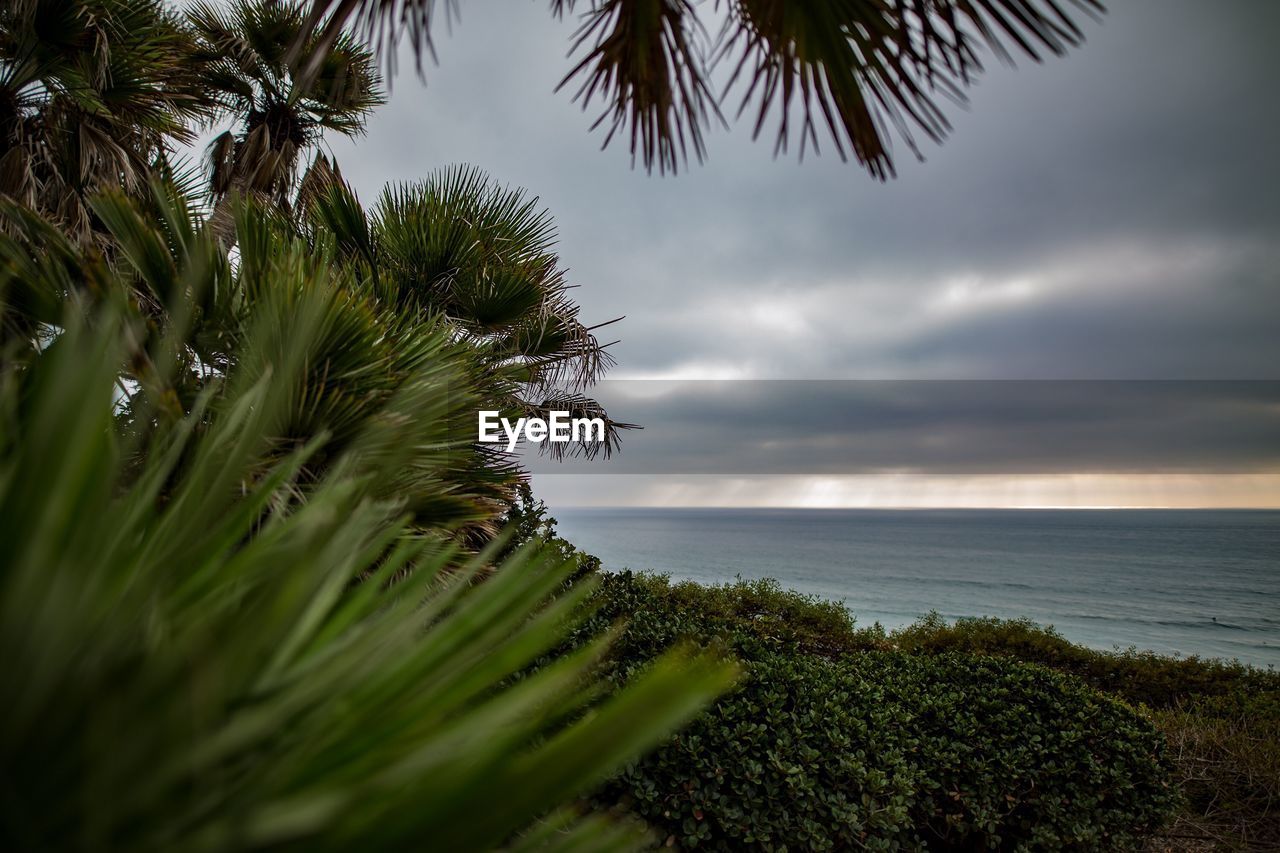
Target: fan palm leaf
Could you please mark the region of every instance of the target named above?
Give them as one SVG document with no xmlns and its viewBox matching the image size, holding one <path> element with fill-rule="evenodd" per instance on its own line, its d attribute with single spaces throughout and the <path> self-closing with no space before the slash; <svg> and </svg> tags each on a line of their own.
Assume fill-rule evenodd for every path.
<svg viewBox="0 0 1280 853">
<path fill-rule="evenodd" d="M 530 399 L 588 399 L 581 394 L 614 364 L 605 344 L 578 318 L 579 306 L 568 297 L 570 286 L 554 251 L 556 235 L 550 214 L 522 191 L 501 187 L 479 170 L 463 166 L 443 169 L 419 183 L 387 189 L 374 210 L 372 231 L 384 287 L 405 310 L 442 314 L 493 368 L 493 400 L 521 415 L 533 411 Z M 621 431 L 635 426 L 607 418 L 608 441 L 591 445 L 574 445 L 571 451 L 610 455 L 621 441 Z"/>
</svg>

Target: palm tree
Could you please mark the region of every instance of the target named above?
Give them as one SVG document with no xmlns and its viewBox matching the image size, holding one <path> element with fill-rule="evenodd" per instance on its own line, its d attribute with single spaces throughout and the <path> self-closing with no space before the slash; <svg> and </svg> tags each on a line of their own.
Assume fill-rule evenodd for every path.
<svg viewBox="0 0 1280 853">
<path fill-rule="evenodd" d="M 297 182 L 298 164 L 305 153 L 319 145 L 326 129 L 349 136 L 360 134 L 369 113 L 384 100 L 372 55 L 355 40 L 342 32 L 319 53 L 314 40 L 303 36 L 306 14 L 301 4 L 284 0 L 237 0 L 229 5 L 198 2 L 187 13 L 198 43 L 193 57 L 201 69 L 201 84 L 216 103 L 215 119 L 233 119 L 234 127 L 215 138 L 208 148 L 210 192 L 220 202 L 233 192 L 253 197 L 288 211 Z M 229 228 L 226 205 L 220 207 L 214 217 L 224 232 Z M 301 64 L 313 69 L 305 80 L 296 73 Z"/>
<path fill-rule="evenodd" d="M 540 445 L 552 455 L 608 456 L 618 448 L 621 432 L 636 425 L 614 421 L 586 392 L 615 363 L 607 350 L 614 342 L 601 342 L 594 333 L 614 320 L 588 327 L 579 318 L 579 306 L 569 297 L 570 285 L 555 253 L 556 232 L 549 212 L 519 189 L 503 188 L 478 169 L 465 166 L 445 168 L 419 182 L 387 188 L 369 215 L 349 189 L 327 165 L 312 172 L 330 176 L 314 183 L 307 210 L 317 229 L 333 237 L 348 261 L 364 271 L 383 303 L 405 318 L 441 318 L 454 330 L 456 340 L 472 348 L 487 367 L 488 397 L 498 407 L 522 416 L 547 417 L 550 410 L 570 411 L 573 417 L 601 417 L 606 425 L 604 442 Z"/>
<path fill-rule="evenodd" d="M 189 121 L 205 114 L 209 106 L 193 83 L 190 39 L 180 20 L 155 0 L 12 0 L 0 6 L 0 194 L 54 217 L 60 227 L 82 239 L 95 230 L 86 199 L 103 188 L 122 187 L 133 193 L 144 187 L 157 161 L 165 162 L 174 145 L 195 139 Z"/>
<path fill-rule="evenodd" d="M 244 365 L 237 360 L 252 329 L 271 315 L 285 325 L 298 298 L 327 299 L 330 313 L 278 431 L 282 453 L 325 434 L 325 447 L 311 456 L 299 479 L 315 483 L 370 419 L 426 364 L 452 364 L 467 381 L 455 387 L 460 399 L 476 398 L 505 415 L 547 417 L 548 409 L 568 410 L 576 417 L 601 417 L 607 424 L 604 442 L 540 445 L 557 456 L 611 454 L 628 424 L 615 422 L 586 392 L 612 363 L 606 344 L 581 322 L 553 248 L 555 236 L 549 215 L 521 191 L 500 188 L 479 171 L 465 167 L 445 170 L 422 182 L 388 190 L 369 215 L 330 165 L 321 157 L 300 192 L 301 218 L 246 198 L 225 200 L 231 240 L 209 227 L 196 202 L 170 183 L 154 182 L 149 196 L 136 200 L 116 191 L 90 202 L 111 251 L 107 253 L 146 324 L 139 328 L 126 379 L 155 402 L 147 416 L 177 420 L 196 409 L 209 386 Z M 454 409 L 449 417 L 462 440 L 446 465 L 400 467 L 381 480 L 381 492 L 401 498 L 418 528 L 447 532 L 458 541 L 477 547 L 493 538 L 524 474 L 513 458 L 475 440 L 475 409 Z M 0 246 L 0 279 L 8 280 L 5 337 L 13 342 L 33 341 L 60 322 L 60 306 L 80 294 L 103 298 L 102 283 L 79 278 L 93 256 L 66 239 L 54 225 L 16 205 L 0 205 L 0 230 L 13 236 Z M 126 391 L 120 405 L 131 423 L 141 417 Z"/>
<path fill-rule="evenodd" d="M 1104 11 L 1099 0 L 924 0 L 728 0 L 713 7 L 724 15 L 718 34 L 711 35 L 695 0 L 550 0 L 555 16 L 583 12 L 572 46 L 577 60 L 560 85 L 577 84 L 575 98 L 586 107 L 598 100 L 605 107 L 596 124 L 608 127 L 605 144 L 617 136 L 628 137 L 632 153 L 649 169 L 676 170 L 691 152 L 700 160 L 705 152 L 704 131 L 738 92 L 737 114 L 754 111 L 753 134 L 759 136 L 772 116 L 777 116 L 776 151 L 784 151 L 792 138 L 799 137 L 800 151 L 818 147 L 820 125 L 842 160 L 850 154 L 880 180 L 895 174 L 891 140 L 894 135 L 919 156 L 917 135 L 938 143 L 951 129 L 939 101 L 964 101 L 965 90 L 982 68 L 981 50 L 985 47 L 999 60 L 1012 61 L 1014 50 L 1039 62 L 1044 54 L 1060 55 L 1084 39 L 1064 4 L 1091 16 Z M 406 34 L 421 57 L 432 52 L 432 31 L 439 15 L 453 12 L 457 0 L 313 0 L 307 28 L 324 44 L 338 42 L 347 23 L 356 22 L 388 52 Z"/>
</svg>

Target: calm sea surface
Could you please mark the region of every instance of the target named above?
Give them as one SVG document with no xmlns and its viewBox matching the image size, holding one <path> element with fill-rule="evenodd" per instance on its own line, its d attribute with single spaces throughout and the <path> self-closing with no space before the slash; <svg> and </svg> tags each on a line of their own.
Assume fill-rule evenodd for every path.
<svg viewBox="0 0 1280 853">
<path fill-rule="evenodd" d="M 614 569 L 651 570 L 705 583 L 773 577 L 789 588 L 845 602 L 861 623 L 900 627 L 935 609 L 948 618 L 967 616 L 1023 617 L 1054 626 L 1071 640 L 1098 648 L 1134 646 L 1166 653 L 1233 658 L 1256 665 L 1280 666 L 1280 511 L 846 510 L 564 509 L 555 511 L 561 534 Z"/>
</svg>

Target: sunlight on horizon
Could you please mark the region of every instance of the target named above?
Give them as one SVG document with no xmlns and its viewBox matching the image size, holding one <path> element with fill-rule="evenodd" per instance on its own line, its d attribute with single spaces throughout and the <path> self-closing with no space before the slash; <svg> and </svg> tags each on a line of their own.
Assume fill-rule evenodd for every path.
<svg viewBox="0 0 1280 853">
<path fill-rule="evenodd" d="M 864 509 L 918 508 L 959 509 L 1280 509 L 1280 473 L 1203 475 L 1179 474 L 1102 474 L 945 476 L 898 474 L 810 477 L 781 475 L 741 477 L 665 475 L 604 475 L 536 474 L 535 487 L 539 495 L 554 507 L 612 506 L 617 507 L 831 508 Z"/>
</svg>

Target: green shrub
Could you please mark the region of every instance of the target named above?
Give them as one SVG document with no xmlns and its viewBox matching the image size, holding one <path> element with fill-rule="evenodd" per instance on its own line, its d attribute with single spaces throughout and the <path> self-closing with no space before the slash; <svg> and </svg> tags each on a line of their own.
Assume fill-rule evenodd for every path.
<svg viewBox="0 0 1280 853">
<path fill-rule="evenodd" d="M 991 618 L 963 618 L 950 625 L 935 613 L 909 627 L 893 633 L 890 639 L 896 648 L 915 653 L 961 652 L 970 654 L 1003 656 L 1038 664 L 1075 675 L 1100 690 L 1156 708 L 1174 707 L 1198 697 L 1223 696 L 1240 690 L 1248 693 L 1280 691 L 1280 674 L 1235 663 L 1194 657 L 1176 658 L 1135 650 L 1112 652 L 1093 650 L 1072 643 L 1053 629 L 1025 620 L 1003 620 Z"/>
<path fill-rule="evenodd" d="M 595 797 L 596 806 L 620 803 L 644 819 L 671 842 L 714 849 L 823 849 L 848 848 L 866 841 L 873 849 L 912 841 L 910 809 L 920 780 L 917 769 L 908 759 L 905 739 L 911 720 L 904 706 L 889 700 L 882 686 L 864 681 L 857 674 L 810 655 L 771 654 L 748 665 L 748 686 L 727 698 L 656 753 L 629 768 Z"/>
<path fill-rule="evenodd" d="M 765 579 L 714 586 L 687 582 L 671 582 L 667 576 L 628 572 L 604 575 L 606 588 L 593 627 L 624 617 L 634 622 L 623 641 L 631 650 L 631 657 L 642 657 L 684 636 L 729 638 L 740 652 L 746 656 L 784 650 L 836 658 L 851 652 L 891 648 L 881 627 L 858 628 L 852 616 L 842 604 L 782 588 L 775 579 Z"/>
<path fill-rule="evenodd" d="M 1137 650 L 1099 651 L 1072 644 L 1053 629 L 1024 620 L 963 618 L 950 625 L 935 613 L 907 628 L 896 632 L 889 639 L 895 647 L 921 656 L 960 652 L 1032 662 L 1077 676 L 1097 689 L 1150 708 L 1151 719 L 1168 742 L 1181 807 L 1170 829 L 1169 840 L 1176 844 L 1194 838 L 1227 849 L 1280 848 L 1280 673 L 1226 661 L 1169 657 Z"/>
<path fill-rule="evenodd" d="M 910 729 L 925 790 L 918 792 L 912 820 L 930 848 L 1119 849 L 1134 846 L 1161 822 L 1174 805 L 1163 741 L 1150 723 L 1127 706 L 1065 676 L 1031 665 L 957 655 L 913 659 L 899 654 L 861 655 L 855 666 L 867 681 L 885 684 L 893 700 L 911 712 Z"/>
<path fill-rule="evenodd" d="M 1127 706 L 1057 672 L 1013 661 L 962 655 L 929 656 L 862 650 L 881 641 L 881 633 L 857 631 L 844 608 L 781 590 L 770 581 L 709 588 L 627 573 L 604 576 L 595 623 L 626 615 L 629 622 L 614 648 L 612 677 L 621 681 L 677 638 L 726 643 L 747 663 L 744 683 L 659 751 L 631 766 L 596 795 L 596 805 L 620 804 L 650 822 L 670 843 L 714 849 L 893 849 L 899 847 L 941 849 L 1121 849 L 1135 846 L 1173 807 L 1162 740 L 1151 724 Z"/>
</svg>

